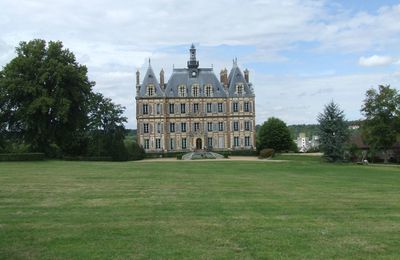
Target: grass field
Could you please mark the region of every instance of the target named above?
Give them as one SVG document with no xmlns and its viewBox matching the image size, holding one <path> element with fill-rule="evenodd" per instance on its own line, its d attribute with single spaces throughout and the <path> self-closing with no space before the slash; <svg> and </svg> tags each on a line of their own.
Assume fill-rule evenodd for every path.
<svg viewBox="0 0 400 260">
<path fill-rule="evenodd" d="M 306 159 L 294 157 L 296 161 L 289 162 L 241 161 L 165 162 L 128 162 L 124 163 L 48 161 L 40 162 L 0 163 L 0 259 L 131 258 L 281 258 L 324 259 L 328 258 L 371 259 L 379 258 L 400 259 L 400 167 L 345 165 L 330 165 L 311 158 Z"/>
</svg>

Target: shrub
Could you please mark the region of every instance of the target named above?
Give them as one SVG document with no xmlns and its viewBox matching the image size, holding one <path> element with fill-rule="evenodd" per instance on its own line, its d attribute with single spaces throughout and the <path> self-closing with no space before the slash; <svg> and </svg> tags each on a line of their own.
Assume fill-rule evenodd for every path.
<svg viewBox="0 0 400 260">
<path fill-rule="evenodd" d="M 45 154 L 43 153 L 10 153 L 6 154 L 0 154 L 0 161 L 35 161 L 44 160 L 45 158 Z"/>
<path fill-rule="evenodd" d="M 274 156 L 274 149 L 268 148 L 264 148 L 266 149 L 262 149 L 259 154 L 259 158 L 262 159 L 270 158 Z"/>
<path fill-rule="evenodd" d="M 141 160 L 145 158 L 145 151 L 142 146 L 139 145 L 135 142 L 133 142 L 127 141 L 126 144 L 129 160 Z"/>
<path fill-rule="evenodd" d="M 56 158 L 62 158 L 62 153 L 61 149 L 58 145 L 53 143 L 54 144 L 50 144 L 45 150 L 46 157 L 49 158 L 55 159 Z"/>
<path fill-rule="evenodd" d="M 125 145 L 122 140 L 118 140 L 114 142 L 112 142 L 112 145 L 110 149 L 110 153 L 113 160 L 114 161 L 127 161 L 129 158 L 129 154 L 127 149 L 125 146 Z"/>
<path fill-rule="evenodd" d="M 112 161 L 112 157 L 108 156 L 64 156 L 63 159 L 69 161 Z"/>
<path fill-rule="evenodd" d="M 258 155 L 257 151 L 253 150 L 232 150 L 231 152 L 230 150 L 230 155 L 233 156 L 256 156 Z"/>
</svg>

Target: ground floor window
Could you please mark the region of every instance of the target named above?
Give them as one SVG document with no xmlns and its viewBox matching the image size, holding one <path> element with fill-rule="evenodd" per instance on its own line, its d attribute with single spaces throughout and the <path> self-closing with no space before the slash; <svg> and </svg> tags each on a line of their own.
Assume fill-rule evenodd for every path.
<svg viewBox="0 0 400 260">
<path fill-rule="evenodd" d="M 172 137 L 170 140 L 170 148 L 172 151 L 175 147 L 175 141 Z"/>
<path fill-rule="evenodd" d="M 156 149 L 160 149 L 161 147 L 161 139 L 157 138 L 156 141 Z"/>
<path fill-rule="evenodd" d="M 182 149 L 186 149 L 187 147 L 187 139 L 186 138 L 182 138 L 181 143 L 182 141 Z"/>
<path fill-rule="evenodd" d="M 250 146 L 250 138 L 251 137 L 247 136 L 245 138 L 245 146 Z"/>
<path fill-rule="evenodd" d="M 239 142 L 239 137 L 234 137 L 234 147 L 238 147 L 240 145 Z"/>
<path fill-rule="evenodd" d="M 149 149 L 149 139 L 144 139 L 144 149 Z"/>
<path fill-rule="evenodd" d="M 207 144 L 208 148 L 212 148 L 213 146 L 213 138 L 212 137 L 208 137 L 207 142 Z"/>
</svg>

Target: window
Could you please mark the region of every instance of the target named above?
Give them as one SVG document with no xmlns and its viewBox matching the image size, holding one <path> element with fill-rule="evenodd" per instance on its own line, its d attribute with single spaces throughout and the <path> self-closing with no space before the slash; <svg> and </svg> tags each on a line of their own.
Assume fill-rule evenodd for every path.
<svg viewBox="0 0 400 260">
<path fill-rule="evenodd" d="M 249 121 L 245 121 L 244 124 L 245 131 L 249 131 L 250 129 L 250 122 Z"/>
<path fill-rule="evenodd" d="M 243 95 L 243 84 L 240 84 L 236 85 L 236 94 L 239 95 Z"/>
<path fill-rule="evenodd" d="M 238 147 L 239 145 L 239 137 L 234 137 L 234 147 Z"/>
<path fill-rule="evenodd" d="M 148 114 L 148 104 L 143 104 L 143 114 Z"/>
<path fill-rule="evenodd" d="M 211 85 L 206 85 L 205 90 L 205 94 L 207 97 L 211 97 L 213 94 L 213 90 Z"/>
<path fill-rule="evenodd" d="M 239 131 L 239 122 L 233 122 L 233 131 Z"/>
<path fill-rule="evenodd" d="M 144 149 L 149 149 L 149 139 L 144 139 Z"/>
<path fill-rule="evenodd" d="M 212 103 L 207 103 L 207 113 L 211 113 L 212 111 Z"/>
<path fill-rule="evenodd" d="M 207 144 L 208 148 L 212 148 L 213 146 L 213 138 L 212 137 L 208 137 L 207 140 Z"/>
<path fill-rule="evenodd" d="M 170 131 L 171 133 L 175 132 L 175 123 L 170 123 Z"/>
<path fill-rule="evenodd" d="M 236 102 L 234 103 L 233 104 L 233 112 L 238 112 L 238 103 Z"/>
<path fill-rule="evenodd" d="M 169 112 L 170 114 L 174 114 L 174 104 L 169 104 Z"/>
<path fill-rule="evenodd" d="M 143 126 L 143 133 L 149 133 L 149 124 L 148 123 L 144 123 Z"/>
<path fill-rule="evenodd" d="M 157 133 L 161 133 L 161 123 L 157 123 Z"/>
<path fill-rule="evenodd" d="M 222 103 L 218 103 L 218 112 L 223 112 L 223 104 Z"/>
<path fill-rule="evenodd" d="M 186 132 L 186 123 L 181 123 L 181 132 Z"/>
<path fill-rule="evenodd" d="M 181 104 L 181 113 L 184 114 L 186 113 L 186 105 L 185 104 Z"/>
<path fill-rule="evenodd" d="M 194 104 L 193 105 L 193 112 L 196 113 L 199 111 L 199 105 L 200 104 L 196 103 Z"/>
<path fill-rule="evenodd" d="M 175 146 L 175 141 L 172 137 L 170 140 L 170 149 L 173 150 Z"/>
<path fill-rule="evenodd" d="M 244 105 L 244 112 L 250 112 L 249 106 L 249 102 L 245 102 Z"/>
<path fill-rule="evenodd" d="M 155 94 L 155 90 L 154 85 L 148 85 L 147 88 L 147 96 L 153 96 Z"/>
<path fill-rule="evenodd" d="M 161 147 L 161 139 L 157 138 L 156 141 L 156 149 L 160 149 Z"/>
<path fill-rule="evenodd" d="M 200 125 L 197 121 L 195 124 L 194 122 L 194 130 L 195 132 L 199 131 Z"/>
<path fill-rule="evenodd" d="M 250 146 L 250 138 L 251 137 L 247 136 L 245 138 L 245 146 Z"/>
<path fill-rule="evenodd" d="M 194 97 L 198 97 L 199 95 L 199 86 L 198 84 L 194 84 L 193 86 L 192 84 L 192 96 Z"/>
<path fill-rule="evenodd" d="M 208 122 L 207 124 L 207 128 L 209 132 L 212 132 L 213 130 L 213 123 L 212 122 Z"/>
<path fill-rule="evenodd" d="M 161 113 L 161 106 L 162 105 L 158 104 L 156 106 L 156 113 L 159 114 Z"/>
<path fill-rule="evenodd" d="M 186 149 L 187 147 L 187 142 L 186 138 L 182 138 L 181 141 L 182 149 Z"/>
<path fill-rule="evenodd" d="M 186 97 L 186 86 L 184 85 L 180 85 L 179 88 L 178 93 L 180 97 Z"/>
<path fill-rule="evenodd" d="M 219 122 L 218 125 L 218 127 L 219 131 L 223 131 L 224 129 L 223 125 L 224 127 L 223 122 Z"/>
</svg>

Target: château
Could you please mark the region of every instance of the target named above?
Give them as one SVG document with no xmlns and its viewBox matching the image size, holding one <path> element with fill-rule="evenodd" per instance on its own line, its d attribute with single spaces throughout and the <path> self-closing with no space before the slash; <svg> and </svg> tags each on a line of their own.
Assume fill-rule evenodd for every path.
<svg viewBox="0 0 400 260">
<path fill-rule="evenodd" d="M 193 44 L 190 49 L 190 57 L 186 68 L 174 68 L 169 80 L 165 82 L 163 68 L 158 80 L 151 66 L 150 62 L 146 73 L 141 84 L 139 71 L 136 72 L 136 103 L 137 135 L 138 143 L 143 146 L 146 152 L 170 152 L 202 150 L 224 151 L 229 150 L 255 150 L 255 96 L 252 84 L 249 81 L 249 73 L 247 69 L 242 72 L 237 64 L 237 60 L 233 60 L 233 66 L 228 75 L 227 69 L 221 70 L 219 81 L 212 68 L 199 68 L 199 62 L 196 58 L 196 49 Z"/>
</svg>

